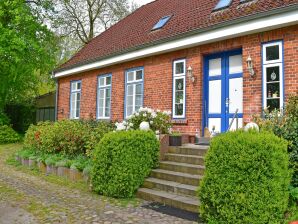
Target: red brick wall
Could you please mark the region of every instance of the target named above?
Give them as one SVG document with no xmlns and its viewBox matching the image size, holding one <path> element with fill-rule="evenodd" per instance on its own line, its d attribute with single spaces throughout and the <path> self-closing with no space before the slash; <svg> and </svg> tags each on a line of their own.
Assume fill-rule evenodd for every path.
<svg viewBox="0 0 298 224">
<path fill-rule="evenodd" d="M 178 51 L 157 56 L 148 57 L 143 59 L 108 67 L 103 69 L 95 70 L 64 78 L 59 79 L 58 119 L 69 118 L 69 103 L 70 81 L 82 79 L 81 118 L 95 118 L 96 114 L 96 101 L 97 75 L 103 74 L 112 73 L 112 107 L 111 114 L 112 120 L 122 120 L 124 115 L 124 94 L 125 70 L 134 67 L 144 66 L 144 106 L 164 110 L 172 110 L 172 66 L 173 60 L 181 58 L 186 58 L 187 67 L 192 66 L 197 82 L 191 83 L 187 78 L 186 103 L 187 106 L 186 113 L 187 124 L 177 125 L 174 127 L 185 133 L 194 133 L 197 128 L 201 129 L 202 111 L 203 62 L 203 57 L 207 54 L 241 48 L 243 49 L 244 107 L 244 122 L 249 122 L 254 114 L 260 114 L 262 110 L 262 76 L 261 53 L 261 44 L 265 42 L 276 40 L 284 40 L 285 91 L 286 97 L 290 94 L 298 91 L 298 25 L 289 27 L 260 33 L 218 42 Z M 252 57 L 256 74 L 256 78 L 251 78 L 246 69 L 246 60 L 249 55 Z"/>
</svg>

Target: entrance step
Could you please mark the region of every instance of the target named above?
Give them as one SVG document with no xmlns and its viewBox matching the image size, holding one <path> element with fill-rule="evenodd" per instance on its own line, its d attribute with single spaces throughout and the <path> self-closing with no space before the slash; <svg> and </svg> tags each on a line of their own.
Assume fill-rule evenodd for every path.
<svg viewBox="0 0 298 224">
<path fill-rule="evenodd" d="M 143 199 L 167 205 L 188 211 L 198 213 L 199 201 L 196 195 L 196 192 L 205 170 L 204 161 L 204 156 L 208 150 L 208 146 L 186 144 L 181 147 L 169 147 L 168 151 L 165 155 L 165 161 L 161 161 L 158 169 L 152 170 L 150 177 L 145 180 L 143 187 L 138 190 L 137 196 Z"/>
<path fill-rule="evenodd" d="M 150 201 L 159 202 L 159 203 L 174 207 L 193 212 L 198 212 L 199 200 L 194 197 L 189 197 L 172 194 L 164 191 L 161 191 L 153 189 L 144 188 L 140 188 L 137 193 L 137 196 L 146 200 Z"/>
<path fill-rule="evenodd" d="M 202 156 L 190 155 L 182 154 L 166 153 L 165 156 L 165 160 L 176 162 L 183 163 L 193 164 L 198 165 L 204 165 L 204 157 Z"/>
<path fill-rule="evenodd" d="M 180 154 L 192 155 L 203 156 L 207 153 L 209 146 L 196 145 L 190 144 L 186 144 L 180 147 L 169 147 L 169 153 Z"/>
<path fill-rule="evenodd" d="M 185 173 L 172 171 L 160 169 L 156 169 L 151 171 L 151 177 L 157 178 L 159 179 L 171 181 L 189 185 L 198 186 L 199 184 L 200 179 L 202 179 L 202 176 L 198 175 L 189 174 Z"/>
<path fill-rule="evenodd" d="M 173 193 L 184 196 L 186 195 L 193 196 L 195 197 L 196 195 L 197 186 L 183 184 L 171 181 L 161 180 L 163 179 L 151 178 L 147 178 L 143 186 L 144 188 L 155 189 L 163 191 L 170 193 Z"/>
<path fill-rule="evenodd" d="M 202 175 L 204 174 L 205 166 L 197 165 L 186 163 L 181 163 L 169 161 L 161 161 L 160 164 L 159 168 L 161 169 L 168 170 L 172 171 L 185 173 L 198 175 Z"/>
</svg>

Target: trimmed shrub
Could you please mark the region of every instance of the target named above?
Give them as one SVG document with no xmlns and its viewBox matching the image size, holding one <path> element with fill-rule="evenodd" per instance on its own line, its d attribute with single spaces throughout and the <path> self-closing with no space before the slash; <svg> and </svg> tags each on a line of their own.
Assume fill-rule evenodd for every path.
<svg viewBox="0 0 298 224">
<path fill-rule="evenodd" d="M 0 126 L 0 144 L 13 143 L 20 141 L 21 139 L 18 133 L 11 128 L 11 127 L 7 125 L 4 125 Z"/>
<path fill-rule="evenodd" d="M 287 142 L 271 133 L 265 132 L 258 133 L 254 131 L 246 132 L 239 131 L 226 133 L 212 139 L 210 148 L 205 159 L 206 171 L 203 179 L 200 185 L 198 194 L 201 202 L 200 211 L 203 218 L 209 223 L 225 223 L 229 224 L 246 223 L 280 223 L 287 208 L 289 196 L 288 187 L 290 183 L 290 172 L 288 168 L 289 162 L 287 151 Z"/>
<path fill-rule="evenodd" d="M 118 198 L 127 198 L 132 197 L 138 188 L 143 184 L 144 180 L 150 173 L 151 169 L 157 166 L 159 155 L 159 144 L 154 133 L 150 131 L 149 132 L 141 131 L 122 131 L 120 132 L 113 132 L 105 135 L 98 145 L 97 145 L 93 154 L 93 164 L 91 172 L 93 188 L 97 193 Z"/>
</svg>

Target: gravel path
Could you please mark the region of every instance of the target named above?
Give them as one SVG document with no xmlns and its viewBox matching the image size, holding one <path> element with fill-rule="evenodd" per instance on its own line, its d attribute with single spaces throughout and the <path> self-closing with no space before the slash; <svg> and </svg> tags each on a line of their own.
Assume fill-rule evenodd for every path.
<svg viewBox="0 0 298 224">
<path fill-rule="evenodd" d="M 49 223 L 66 223 L 75 224 L 100 223 L 104 224 L 129 223 L 180 224 L 194 223 L 189 221 L 156 212 L 141 206 L 149 202 L 139 200 L 125 201 L 112 199 L 96 195 L 82 188 L 76 187 L 75 183 L 70 183 L 66 180 L 56 177 L 47 177 L 22 167 L 17 167 L 7 164 L 6 159 L 21 145 L 8 145 L 4 146 L 0 146 L 0 224 L 8 224 L 18 223 L 31 224 L 40 223 L 44 224 Z M 123 205 L 124 201 L 127 205 Z"/>
</svg>

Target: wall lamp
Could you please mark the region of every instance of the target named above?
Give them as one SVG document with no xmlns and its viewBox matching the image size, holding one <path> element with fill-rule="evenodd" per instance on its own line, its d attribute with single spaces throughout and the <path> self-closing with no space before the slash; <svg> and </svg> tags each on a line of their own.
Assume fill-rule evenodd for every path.
<svg viewBox="0 0 298 224">
<path fill-rule="evenodd" d="M 189 81 L 190 79 L 193 84 L 195 81 L 195 77 L 193 75 L 193 70 L 191 66 L 189 66 L 187 70 L 187 75 L 189 79 Z"/>
<path fill-rule="evenodd" d="M 249 54 L 249 58 L 248 56 L 246 63 L 247 61 L 247 69 L 251 77 L 254 77 L 255 76 L 255 72 L 253 66 L 253 62 L 251 57 Z"/>
</svg>

